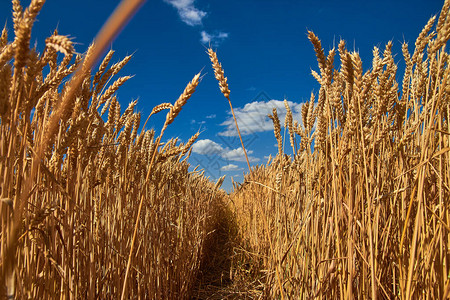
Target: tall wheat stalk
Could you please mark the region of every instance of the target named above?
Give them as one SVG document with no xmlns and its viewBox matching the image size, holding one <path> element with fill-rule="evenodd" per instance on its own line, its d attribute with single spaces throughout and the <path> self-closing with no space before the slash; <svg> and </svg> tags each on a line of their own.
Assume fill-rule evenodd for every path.
<svg viewBox="0 0 450 300">
<path fill-rule="evenodd" d="M 250 180 L 252 179 L 252 169 L 250 165 L 248 157 L 242 138 L 232 104 L 230 98 L 230 91 L 228 86 L 227 79 L 224 75 L 224 72 L 215 52 L 210 48 L 208 50 L 208 54 L 212 63 L 216 79 L 218 81 L 220 89 L 222 93 L 228 100 L 233 117 L 238 135 L 240 139 L 249 170 Z M 274 255 L 274 251 L 269 231 L 269 227 L 266 221 L 265 213 L 263 210 L 259 210 L 263 213 L 263 220 L 268 238 L 271 248 L 271 255 Z M 279 280 L 280 276 L 277 276 L 279 289 L 282 299 L 284 299 L 284 295 L 281 281 Z M 278 265 L 276 269 L 277 275 L 280 271 Z M 257 199 L 256 201 L 259 206 L 259 202 Z"/>
<path fill-rule="evenodd" d="M 242 147 L 246 160 L 250 172 L 251 172 L 251 168 L 247 154 L 242 138 L 241 133 L 237 121 L 232 104 L 230 98 L 230 91 L 228 86 L 227 79 L 224 75 L 224 72 L 215 52 L 209 47 L 208 52 L 207 52 L 211 60 L 214 71 L 215 77 L 219 83 L 219 86 L 222 93 L 228 101 L 233 117 L 238 135 L 239 136 Z"/>
</svg>

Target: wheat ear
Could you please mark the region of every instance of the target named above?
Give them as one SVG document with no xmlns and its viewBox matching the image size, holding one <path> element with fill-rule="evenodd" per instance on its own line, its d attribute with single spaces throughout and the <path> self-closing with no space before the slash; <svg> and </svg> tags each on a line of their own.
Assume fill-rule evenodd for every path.
<svg viewBox="0 0 450 300">
<path fill-rule="evenodd" d="M 197 73 L 194 77 L 190 83 L 188 83 L 188 84 L 183 92 L 172 107 L 170 109 L 166 116 L 166 121 L 164 127 L 164 128 L 171 124 L 176 117 L 179 113 L 184 105 L 185 105 L 187 101 L 195 91 L 195 90 L 199 83 L 201 73 Z"/>
<path fill-rule="evenodd" d="M 272 115 L 269 114 L 268 117 L 273 121 L 274 129 L 274 133 L 277 141 L 278 147 L 278 151 L 280 158 L 283 154 L 283 149 L 281 133 L 281 127 L 276 108 L 273 108 Z"/>
<path fill-rule="evenodd" d="M 222 93 L 227 99 L 229 103 L 236 127 L 241 143 L 243 149 L 250 173 L 252 172 L 247 153 L 242 138 L 239 128 L 231 102 L 230 97 L 229 99 L 230 92 L 227 81 L 227 79 L 224 75 L 224 72 L 215 52 L 210 48 L 209 48 L 207 52 L 211 60 L 215 75 L 215 77 L 219 83 L 219 86 Z"/>
</svg>

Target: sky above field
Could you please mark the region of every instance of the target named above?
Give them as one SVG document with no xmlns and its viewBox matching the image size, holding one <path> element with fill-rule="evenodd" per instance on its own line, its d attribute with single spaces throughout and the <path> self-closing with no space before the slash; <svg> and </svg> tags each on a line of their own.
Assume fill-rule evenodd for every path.
<svg viewBox="0 0 450 300">
<path fill-rule="evenodd" d="M 294 119 L 300 121 L 300 106 L 314 93 L 318 92 L 319 86 L 311 74 L 311 70 L 318 70 L 315 54 L 307 36 L 307 31 L 311 30 L 319 37 L 326 52 L 337 45 L 341 39 L 346 40 L 348 49 L 358 51 L 363 61 L 364 70 L 370 69 L 373 46 L 383 48 L 388 41 L 394 41 L 393 53 L 401 71 L 403 64 L 400 43 L 407 41 L 412 52 L 416 37 L 431 16 L 439 13 L 444 0 L 352 1 L 312 0 L 298 1 L 278 0 L 228 0 L 152 0 L 146 2 L 110 47 L 116 51 L 112 63 L 132 53 L 133 58 L 119 75 L 135 75 L 116 93 L 123 111 L 131 100 L 138 100 L 137 110 L 141 112 L 144 121 L 155 105 L 164 102 L 174 102 L 194 75 L 200 71 L 205 74 L 195 93 L 166 132 L 165 138 L 178 137 L 185 142 L 200 129 L 201 134 L 193 149 L 190 164 L 199 166 L 212 181 L 227 174 L 224 186 L 229 191 L 232 177 L 236 181 L 242 181 L 244 172 L 248 171 L 240 142 L 237 137 L 228 103 L 219 90 L 205 47 L 210 45 L 216 50 L 225 72 L 231 92 L 230 96 L 252 165 L 265 164 L 269 155 L 277 153 L 272 123 L 267 115 L 276 106 L 283 124 L 285 113 L 283 99 L 288 101 L 294 114 Z M 33 28 L 32 41 L 42 51 L 45 39 L 57 28 L 59 33 L 74 38 L 76 52 L 83 53 L 98 31 L 120 1 L 96 0 L 61 1 L 47 0 Z M 13 35 L 10 1 L 0 0 L 0 21 L 7 24 L 11 39 Z M 165 119 L 165 114 L 152 116 L 147 126 L 159 131 Z M 292 150 L 287 142 L 285 152 L 291 154 Z M 24 7 L 31 1 L 21 1 Z"/>
</svg>

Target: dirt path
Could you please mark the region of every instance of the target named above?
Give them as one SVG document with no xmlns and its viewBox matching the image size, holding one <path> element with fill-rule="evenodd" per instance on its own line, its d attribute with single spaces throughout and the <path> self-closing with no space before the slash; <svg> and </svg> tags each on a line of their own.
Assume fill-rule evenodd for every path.
<svg viewBox="0 0 450 300">
<path fill-rule="evenodd" d="M 237 234 L 236 224 L 234 222 L 231 211 L 224 204 L 223 211 L 218 212 L 219 217 L 216 224 L 214 232 L 212 232 L 204 250 L 205 255 L 203 259 L 196 286 L 191 299 L 201 300 L 230 299 L 251 299 L 247 282 L 241 278 L 233 278 L 236 271 L 232 264 L 232 259 L 235 254 L 235 248 L 239 243 L 236 238 Z"/>
</svg>

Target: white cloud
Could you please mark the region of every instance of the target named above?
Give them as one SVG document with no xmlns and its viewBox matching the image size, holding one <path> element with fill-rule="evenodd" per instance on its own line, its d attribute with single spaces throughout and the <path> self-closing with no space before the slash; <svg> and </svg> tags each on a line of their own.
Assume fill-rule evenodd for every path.
<svg viewBox="0 0 450 300">
<path fill-rule="evenodd" d="M 201 42 L 207 44 L 205 43 L 209 43 L 211 40 L 211 36 L 207 33 L 205 32 L 207 31 L 201 31 Z"/>
<path fill-rule="evenodd" d="M 180 18 L 183 22 L 190 26 L 201 26 L 203 20 L 209 13 L 200 9 L 195 6 L 195 0 L 162 0 L 174 7 L 177 11 Z M 208 32 L 204 30 L 200 32 L 201 37 L 200 40 L 204 45 L 205 43 L 214 47 L 218 47 L 220 43 L 224 41 L 229 35 L 228 33 L 219 31 Z"/>
<path fill-rule="evenodd" d="M 180 17 L 182 21 L 188 25 L 193 26 L 198 25 L 202 25 L 202 20 L 208 13 L 197 8 L 196 8 L 194 4 L 195 0 L 163 0 L 167 3 L 171 5 L 176 8 Z"/>
<path fill-rule="evenodd" d="M 198 140 L 192 147 L 192 152 L 204 155 L 208 155 L 221 154 L 224 150 L 222 146 L 209 139 L 205 139 L 201 140 Z"/>
<path fill-rule="evenodd" d="M 241 146 L 238 148 L 230 150 L 226 150 L 221 154 L 222 158 L 234 161 L 238 161 L 242 162 L 246 161 L 245 154 Z M 247 154 L 249 157 L 249 161 L 251 162 L 255 162 L 260 160 L 259 159 L 254 157 L 249 156 L 249 155 L 253 154 L 253 151 L 251 150 L 247 150 Z"/>
<path fill-rule="evenodd" d="M 242 170 L 240 169 L 239 169 L 237 165 L 233 164 L 230 164 L 223 166 L 219 169 L 222 171 L 233 171 Z"/>
<path fill-rule="evenodd" d="M 249 135 L 257 132 L 272 131 L 273 129 L 273 122 L 269 119 L 267 115 L 272 113 L 272 109 L 276 107 L 281 126 L 284 126 L 284 121 L 286 114 L 286 109 L 283 101 L 277 100 L 271 100 L 269 101 L 255 101 L 247 104 L 242 108 L 236 108 L 234 109 L 237 121 L 242 135 Z M 237 136 L 237 133 L 233 117 L 229 111 L 229 117 L 221 124 L 226 129 L 218 134 L 222 136 Z M 291 101 L 287 101 L 293 114 L 293 119 L 301 123 L 301 103 L 295 103 Z"/>
<path fill-rule="evenodd" d="M 215 47 L 216 47 L 227 38 L 228 38 L 229 34 L 225 32 L 209 33 L 208 33 L 205 31 L 201 31 L 201 37 L 200 41 L 204 44 L 209 44 Z"/>
<path fill-rule="evenodd" d="M 205 117 L 208 119 L 212 119 L 216 118 L 216 114 L 212 114 Z"/>
<path fill-rule="evenodd" d="M 204 139 L 196 142 L 192 147 L 192 152 L 203 155 L 217 155 L 226 160 L 243 162 L 246 161 L 244 152 L 241 147 L 235 149 L 231 149 L 227 147 L 225 148 L 219 144 L 209 139 Z M 250 162 L 255 162 L 259 161 L 259 158 L 253 157 L 250 155 L 254 152 L 251 150 L 247 150 L 247 154 Z"/>
</svg>

